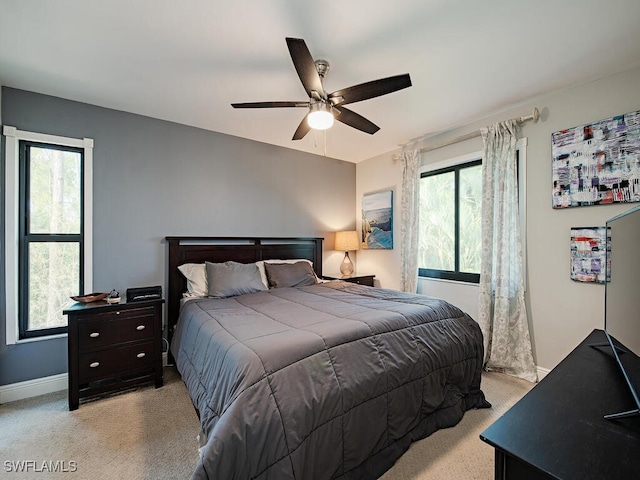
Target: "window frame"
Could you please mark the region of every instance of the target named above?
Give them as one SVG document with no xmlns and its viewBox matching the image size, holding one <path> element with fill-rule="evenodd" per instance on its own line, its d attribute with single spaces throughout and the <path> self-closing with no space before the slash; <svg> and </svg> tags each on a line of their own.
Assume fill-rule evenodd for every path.
<svg viewBox="0 0 640 480">
<path fill-rule="evenodd" d="M 63 326 L 38 329 L 30 329 L 29 302 L 29 287 L 30 283 L 29 270 L 30 263 L 29 259 L 30 243 L 77 243 L 79 247 L 79 276 L 78 293 L 84 292 L 84 201 L 83 197 L 84 185 L 83 173 L 84 169 L 84 148 L 23 140 L 18 140 L 19 156 L 19 218 L 25 219 L 19 223 L 19 246 L 18 277 L 20 281 L 18 295 L 18 340 L 48 336 L 65 333 L 68 326 Z M 80 228 L 79 233 L 58 233 L 54 232 L 42 233 L 32 233 L 30 229 L 31 175 L 30 163 L 31 159 L 30 151 L 32 147 L 78 153 L 80 157 L 80 221 Z"/>
<path fill-rule="evenodd" d="M 527 168 L 527 153 L 528 137 L 523 137 L 517 140 L 516 147 L 518 158 L 518 170 L 519 204 L 521 235 L 521 249 L 523 261 L 523 278 L 525 289 L 527 289 L 527 215 L 527 195 L 526 188 L 527 180 L 526 176 Z M 420 169 L 418 182 L 422 177 L 422 173 L 433 171 L 464 164 L 478 159 L 482 159 L 482 151 L 476 151 L 471 153 L 430 164 L 425 164 Z M 447 278 L 440 276 L 427 276 L 422 274 L 422 270 L 427 270 L 419 268 L 418 280 L 441 281 L 449 281 L 455 283 L 465 283 L 477 286 L 479 282 Z"/>
<path fill-rule="evenodd" d="M 426 170 L 420 172 L 420 182 L 423 178 L 454 172 L 454 187 L 455 191 L 454 210 L 454 220 L 455 226 L 454 237 L 455 241 L 454 264 L 454 270 L 445 270 L 425 268 L 419 267 L 418 273 L 420 277 L 430 278 L 434 278 L 472 283 L 479 283 L 480 277 L 479 273 L 460 272 L 460 203 L 459 194 L 460 172 L 461 170 L 482 165 L 482 160 L 480 156 L 475 158 L 438 168 Z"/>
<path fill-rule="evenodd" d="M 93 155 L 94 140 L 90 138 L 72 138 L 18 130 L 16 127 L 6 125 L 2 128 L 5 139 L 5 252 L 6 329 L 5 341 L 7 345 L 64 337 L 67 335 L 65 326 L 63 332 L 29 338 L 20 338 L 19 314 L 20 298 L 19 291 L 21 284 L 19 259 L 20 237 L 20 160 L 19 143 L 23 141 L 83 149 L 84 153 L 82 184 L 84 250 L 81 255 L 82 269 L 85 291 L 91 291 L 93 280 L 93 263 L 92 259 L 93 243 Z"/>
</svg>

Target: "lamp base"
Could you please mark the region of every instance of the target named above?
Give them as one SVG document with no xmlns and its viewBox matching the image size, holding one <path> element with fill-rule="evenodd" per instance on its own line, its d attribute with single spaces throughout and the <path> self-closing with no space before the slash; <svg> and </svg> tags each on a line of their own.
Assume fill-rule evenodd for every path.
<svg viewBox="0 0 640 480">
<path fill-rule="evenodd" d="M 345 256 L 340 266 L 340 271 L 344 277 L 353 274 L 354 270 L 354 266 L 349 256 L 348 252 L 349 251 L 345 252 Z"/>
</svg>

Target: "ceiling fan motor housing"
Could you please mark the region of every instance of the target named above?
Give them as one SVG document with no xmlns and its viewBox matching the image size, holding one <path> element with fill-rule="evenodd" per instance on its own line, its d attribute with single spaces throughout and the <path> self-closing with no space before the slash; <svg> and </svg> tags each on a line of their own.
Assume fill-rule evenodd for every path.
<svg viewBox="0 0 640 480">
<path fill-rule="evenodd" d="M 314 61 L 315 66 L 318 73 L 321 78 L 324 78 L 325 76 L 329 71 L 330 67 L 329 62 L 323 59 L 319 59 Z"/>
</svg>

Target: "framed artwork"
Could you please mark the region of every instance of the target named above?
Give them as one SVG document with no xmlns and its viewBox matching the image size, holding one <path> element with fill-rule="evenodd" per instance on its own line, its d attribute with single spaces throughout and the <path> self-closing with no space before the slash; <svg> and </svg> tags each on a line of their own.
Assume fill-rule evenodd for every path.
<svg viewBox="0 0 640 480">
<path fill-rule="evenodd" d="M 393 249 L 393 190 L 375 193 L 365 194 L 362 201 L 362 234 L 361 245 L 363 249 Z"/>
<path fill-rule="evenodd" d="M 571 228 L 571 279 L 580 282 L 601 283 L 605 283 L 610 275 L 610 270 L 607 259 L 606 250 L 609 244 L 607 236 L 607 228 L 603 226 L 598 227 L 579 227 Z"/>
<path fill-rule="evenodd" d="M 552 133 L 552 176 L 553 182 L 552 205 L 555 209 L 582 206 L 640 201 L 640 110 L 592 123 Z"/>
</svg>

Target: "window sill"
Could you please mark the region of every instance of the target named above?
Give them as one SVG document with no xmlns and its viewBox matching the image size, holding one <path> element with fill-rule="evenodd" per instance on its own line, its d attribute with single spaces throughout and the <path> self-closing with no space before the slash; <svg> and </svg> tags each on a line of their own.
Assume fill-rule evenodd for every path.
<svg viewBox="0 0 640 480">
<path fill-rule="evenodd" d="M 69 335 L 66 332 L 61 334 L 51 335 L 39 337 L 23 339 L 17 339 L 12 342 L 7 341 L 6 345 L 14 345 L 30 343 L 36 342 L 56 339 L 61 338 L 65 338 Z"/>
<path fill-rule="evenodd" d="M 459 280 L 453 280 L 434 277 L 420 276 L 418 278 L 419 281 L 429 281 L 447 283 L 458 285 L 479 286 L 479 283 L 474 282 L 470 282 Z"/>
</svg>

